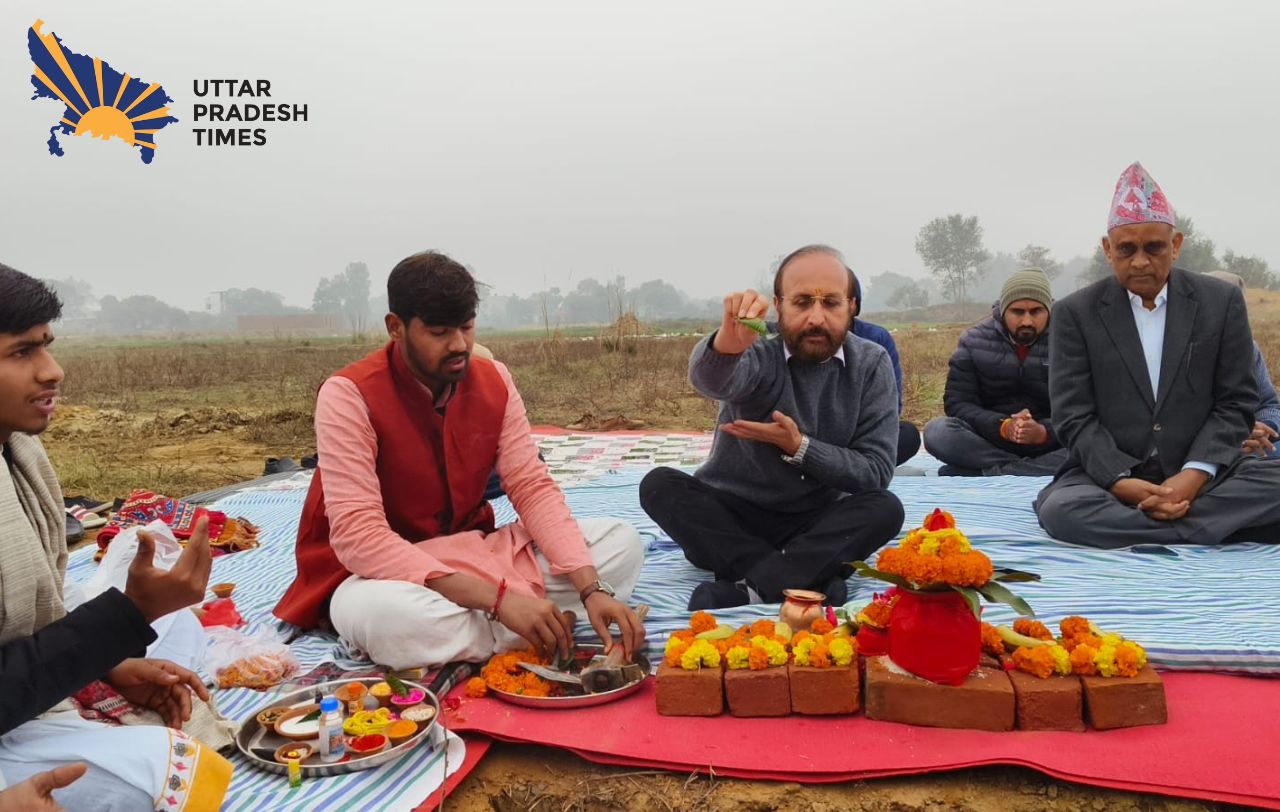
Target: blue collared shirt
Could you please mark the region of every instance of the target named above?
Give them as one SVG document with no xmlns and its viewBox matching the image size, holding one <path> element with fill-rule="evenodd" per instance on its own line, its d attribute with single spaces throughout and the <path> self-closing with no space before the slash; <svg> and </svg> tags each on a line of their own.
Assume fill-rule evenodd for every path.
<svg viewBox="0 0 1280 812">
<path fill-rule="evenodd" d="M 1131 292 L 1128 294 L 1148 373 L 1153 397 L 1158 397 L 1164 338 L 1168 312 L 1167 301 L 1167 282 L 1161 289 L 1154 299 L 1154 308 L 1148 310 L 1144 305 L 1141 297 Z M 1218 468 L 1216 464 L 1198 461 L 1188 461 L 1182 466 L 1182 470 L 1193 469 L 1205 472 L 1212 478 L 1216 476 Z"/>
</svg>

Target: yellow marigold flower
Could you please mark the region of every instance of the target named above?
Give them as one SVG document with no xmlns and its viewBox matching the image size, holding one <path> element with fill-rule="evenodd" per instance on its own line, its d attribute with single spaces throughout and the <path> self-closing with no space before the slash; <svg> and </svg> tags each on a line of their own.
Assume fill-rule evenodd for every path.
<svg viewBox="0 0 1280 812">
<path fill-rule="evenodd" d="M 855 650 L 851 642 L 846 638 L 836 638 L 829 644 L 829 653 L 834 662 L 837 666 L 846 667 L 851 664 Z"/>
<path fill-rule="evenodd" d="M 1070 658 L 1070 654 L 1066 649 L 1059 645 L 1055 645 L 1047 648 L 1053 659 L 1053 669 L 1055 673 L 1062 676 L 1066 676 L 1072 674 L 1072 667 Z"/>
<path fill-rule="evenodd" d="M 1101 636 L 1101 640 L 1104 645 L 1118 646 L 1123 642 L 1123 638 L 1121 635 L 1114 633 L 1105 633 Z"/>
<path fill-rule="evenodd" d="M 772 639 L 766 639 L 759 647 L 766 653 L 768 666 L 781 666 L 787 663 L 788 657 L 785 647 L 778 642 Z"/>
<path fill-rule="evenodd" d="M 810 666 L 810 654 L 817 641 L 811 637 L 807 637 L 793 647 L 793 659 L 795 664 L 799 666 Z"/>
<path fill-rule="evenodd" d="M 686 670 L 697 670 L 701 667 L 718 667 L 721 661 L 720 652 L 706 640 L 697 640 L 681 655 L 680 666 Z"/>
<path fill-rule="evenodd" d="M 1104 677 L 1110 677 L 1115 676 L 1117 672 L 1116 659 L 1116 646 L 1104 643 L 1097 653 L 1094 657 L 1094 662 L 1100 675 Z"/>
<path fill-rule="evenodd" d="M 936 534 L 929 533 L 921 543 L 918 550 L 918 555 L 935 556 L 939 555 L 940 541 L 936 538 Z"/>
<path fill-rule="evenodd" d="M 728 668 L 732 670 L 739 670 L 747 668 L 749 664 L 750 649 L 747 646 L 737 645 L 729 649 L 726 655 Z"/>
</svg>

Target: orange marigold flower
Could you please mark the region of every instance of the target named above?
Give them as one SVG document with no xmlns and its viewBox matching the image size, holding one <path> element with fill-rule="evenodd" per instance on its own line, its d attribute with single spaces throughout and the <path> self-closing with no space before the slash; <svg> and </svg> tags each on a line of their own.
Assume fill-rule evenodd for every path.
<svg viewBox="0 0 1280 812">
<path fill-rule="evenodd" d="M 1063 637 L 1063 645 L 1068 651 L 1072 651 L 1078 646 L 1086 646 L 1096 650 L 1100 649 L 1103 645 L 1103 641 L 1095 635 L 1086 632 L 1085 634 L 1073 637 Z"/>
<path fill-rule="evenodd" d="M 750 624 L 749 637 L 760 636 L 769 637 L 773 636 L 776 630 L 776 625 L 775 621 L 768 619 L 760 619 Z"/>
<path fill-rule="evenodd" d="M 690 629 L 682 629 L 672 633 L 671 636 L 682 640 L 688 643 L 695 639 L 695 633 Z"/>
<path fill-rule="evenodd" d="M 1045 679 L 1052 675 L 1054 670 L 1054 660 L 1048 646 L 1037 646 L 1035 647 L 1019 647 L 1013 652 L 1012 661 L 1018 669 L 1040 678 Z"/>
<path fill-rule="evenodd" d="M 1083 676 L 1093 676 L 1097 670 L 1095 662 L 1095 657 L 1098 651 L 1095 647 L 1085 644 L 1079 644 L 1070 651 L 1070 660 L 1073 673 Z"/>
<path fill-rule="evenodd" d="M 764 649 L 757 646 L 753 646 L 750 651 L 748 661 L 750 670 L 763 670 L 769 667 L 769 659 L 768 652 Z"/>
<path fill-rule="evenodd" d="M 834 627 L 829 621 L 822 617 L 814 619 L 810 627 L 810 631 L 816 635 L 825 635 L 832 631 Z"/>
<path fill-rule="evenodd" d="M 811 636 L 810 632 L 806 630 L 802 630 L 794 633 L 791 639 L 790 643 L 793 648 L 798 645 L 805 639 Z"/>
<path fill-rule="evenodd" d="M 1084 635 L 1092 634 L 1088 620 L 1080 616 L 1071 616 L 1063 619 L 1060 623 L 1060 629 L 1063 637 L 1069 640 Z"/>
<path fill-rule="evenodd" d="M 810 662 L 813 667 L 822 668 L 827 668 L 831 666 L 831 661 L 828 648 L 824 642 L 815 644 L 810 653 Z"/>
<path fill-rule="evenodd" d="M 1053 640 L 1053 633 L 1041 622 L 1028 618 L 1017 618 L 1014 623 L 1013 628 L 1016 633 L 1040 640 Z"/>
<path fill-rule="evenodd" d="M 1001 657 L 1007 653 L 1004 643 L 997 630 L 993 625 L 983 622 L 981 625 L 981 643 L 983 651 L 996 657 Z"/>
<path fill-rule="evenodd" d="M 1115 660 L 1117 672 L 1119 676 L 1128 677 L 1136 677 L 1139 672 L 1138 659 L 1136 650 L 1129 646 L 1116 646 Z"/>
<path fill-rule="evenodd" d="M 687 649 L 689 644 L 681 639 L 668 644 L 664 656 L 664 660 L 667 665 L 679 668 L 682 656 Z"/>
<path fill-rule="evenodd" d="M 703 611 L 695 611 L 690 619 L 689 628 L 695 634 L 710 630 L 716 628 L 718 624 L 714 617 L 710 613 Z"/>
</svg>

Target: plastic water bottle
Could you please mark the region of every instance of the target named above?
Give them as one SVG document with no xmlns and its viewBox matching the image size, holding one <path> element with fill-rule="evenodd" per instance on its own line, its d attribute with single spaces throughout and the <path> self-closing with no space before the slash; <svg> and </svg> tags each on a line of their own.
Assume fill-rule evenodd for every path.
<svg viewBox="0 0 1280 812">
<path fill-rule="evenodd" d="M 319 749 L 322 762 L 329 763 L 337 762 L 345 756 L 345 739 L 343 731 L 343 720 L 338 699 L 333 696 L 327 696 L 320 701 L 320 712 Z"/>
</svg>

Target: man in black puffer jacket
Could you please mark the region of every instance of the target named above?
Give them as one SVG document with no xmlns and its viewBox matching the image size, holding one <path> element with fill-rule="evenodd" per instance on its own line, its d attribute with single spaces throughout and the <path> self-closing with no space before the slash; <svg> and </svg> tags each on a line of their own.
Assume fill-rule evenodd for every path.
<svg viewBox="0 0 1280 812">
<path fill-rule="evenodd" d="M 1000 300 L 994 305 L 992 315 L 964 332 L 950 361 L 944 397 L 945 417 L 932 419 L 924 429 L 925 448 L 944 463 L 940 475 L 1001 475 L 1050 476 L 1067 457 L 1052 428 L 1048 382 L 1049 335 L 1047 331 L 1052 301 L 1049 280 L 1040 268 L 1017 271 L 1003 285 Z"/>
</svg>

